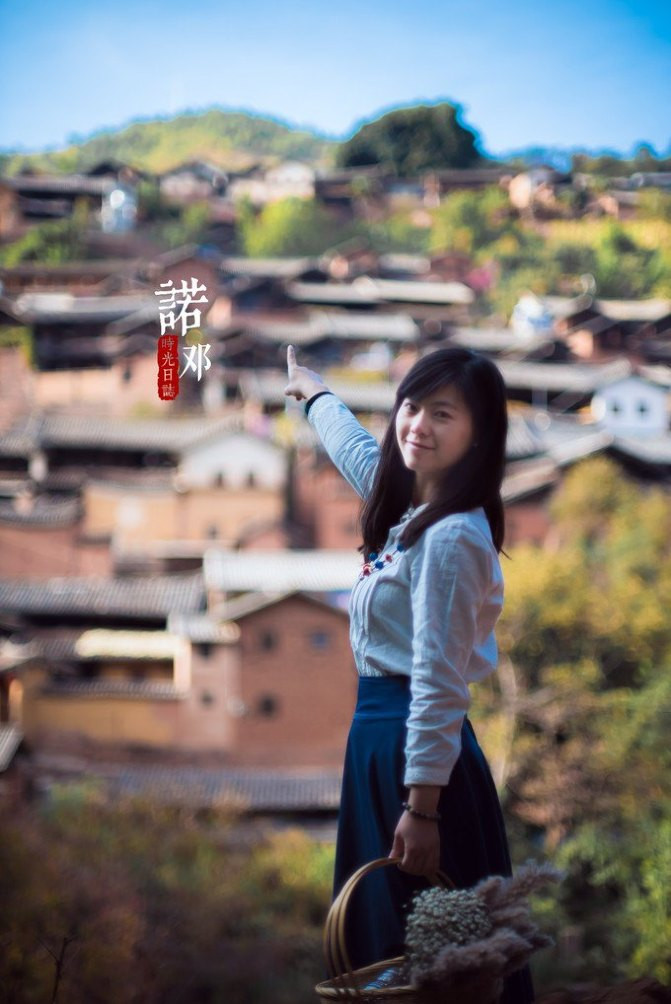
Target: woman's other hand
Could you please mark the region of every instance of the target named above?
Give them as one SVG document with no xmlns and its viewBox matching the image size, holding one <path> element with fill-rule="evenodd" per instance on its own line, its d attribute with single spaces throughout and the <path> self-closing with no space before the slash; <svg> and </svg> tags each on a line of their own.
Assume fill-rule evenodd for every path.
<svg viewBox="0 0 671 1004">
<path fill-rule="evenodd" d="M 431 875 L 439 869 L 440 861 L 440 836 L 437 822 L 416 817 L 404 810 L 396 827 L 390 858 L 402 858 L 399 869 L 417 875 Z"/>
<path fill-rule="evenodd" d="M 308 399 L 318 392 L 328 389 L 319 375 L 305 367 L 297 365 L 294 347 L 290 344 L 287 349 L 287 362 L 289 382 L 284 391 L 285 396 L 293 396 L 298 400 Z"/>
</svg>

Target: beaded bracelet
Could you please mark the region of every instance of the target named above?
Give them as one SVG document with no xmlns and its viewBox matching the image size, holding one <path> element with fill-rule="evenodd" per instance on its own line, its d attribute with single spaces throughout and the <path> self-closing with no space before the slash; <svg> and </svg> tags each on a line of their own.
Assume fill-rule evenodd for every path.
<svg viewBox="0 0 671 1004">
<path fill-rule="evenodd" d="M 431 813 L 425 813 L 412 807 L 409 803 L 403 801 L 402 807 L 412 815 L 431 821 L 439 821 L 443 818 L 439 812 Z"/>
</svg>

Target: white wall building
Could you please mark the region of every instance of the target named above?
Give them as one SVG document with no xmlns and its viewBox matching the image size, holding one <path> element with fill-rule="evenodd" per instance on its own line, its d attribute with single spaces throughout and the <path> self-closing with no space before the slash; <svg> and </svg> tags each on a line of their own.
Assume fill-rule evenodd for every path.
<svg viewBox="0 0 671 1004">
<path fill-rule="evenodd" d="M 638 436 L 659 435 L 667 432 L 669 426 L 668 393 L 661 387 L 637 375 L 632 375 L 605 386 L 597 391 L 591 401 L 591 409 L 594 419 L 615 435 L 626 436 Z"/>
<path fill-rule="evenodd" d="M 265 489 L 276 490 L 283 488 L 287 478 L 287 458 L 284 450 L 272 443 L 246 432 L 232 432 L 224 434 L 213 435 L 211 439 L 197 444 L 188 450 L 179 466 L 178 475 L 179 484 L 184 488 L 207 487 L 220 483 L 232 489 L 239 489 L 247 486 Z"/>
<path fill-rule="evenodd" d="M 314 197 L 315 185 L 315 171 L 309 166 L 298 161 L 286 161 L 266 171 L 262 178 L 255 177 L 237 179 L 231 182 L 228 191 L 229 196 L 235 202 L 247 196 L 254 205 L 263 205 L 267 203 L 291 197 L 295 198 L 310 199 Z"/>
</svg>

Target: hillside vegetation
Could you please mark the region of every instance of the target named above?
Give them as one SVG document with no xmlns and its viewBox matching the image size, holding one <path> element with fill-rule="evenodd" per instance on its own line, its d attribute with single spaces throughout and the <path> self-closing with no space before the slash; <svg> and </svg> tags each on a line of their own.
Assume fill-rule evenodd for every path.
<svg viewBox="0 0 671 1004">
<path fill-rule="evenodd" d="M 204 112 L 183 114 L 173 118 L 136 121 L 118 130 L 102 130 L 60 151 L 38 154 L 7 154 L 0 158 L 0 171 L 11 176 L 23 167 L 60 172 L 82 172 L 103 160 L 113 158 L 152 173 L 160 173 L 186 161 L 200 159 L 212 162 L 223 168 L 242 169 L 258 161 L 269 162 L 292 158 L 315 162 L 329 162 L 336 144 L 309 131 L 297 129 L 274 119 L 242 112 L 232 112 L 214 108 Z"/>
</svg>

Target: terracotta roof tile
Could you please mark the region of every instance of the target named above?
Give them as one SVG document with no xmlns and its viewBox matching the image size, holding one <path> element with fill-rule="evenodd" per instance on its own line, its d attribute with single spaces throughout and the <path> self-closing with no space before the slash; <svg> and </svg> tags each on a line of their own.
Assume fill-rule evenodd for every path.
<svg viewBox="0 0 671 1004">
<path fill-rule="evenodd" d="M 172 611 L 196 612 L 204 607 L 204 592 L 202 577 L 198 574 L 189 576 L 163 576 L 123 578 L 106 578 L 98 577 L 80 578 L 54 577 L 44 581 L 0 580 L 0 611 L 30 615 L 49 614 L 123 616 L 131 618 L 166 617 Z"/>
</svg>

